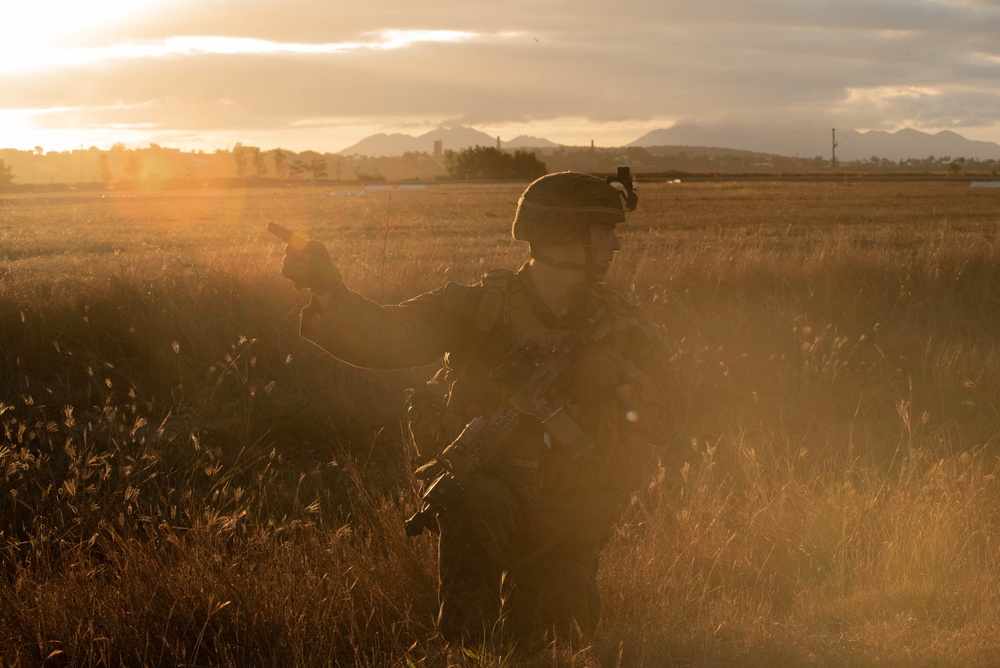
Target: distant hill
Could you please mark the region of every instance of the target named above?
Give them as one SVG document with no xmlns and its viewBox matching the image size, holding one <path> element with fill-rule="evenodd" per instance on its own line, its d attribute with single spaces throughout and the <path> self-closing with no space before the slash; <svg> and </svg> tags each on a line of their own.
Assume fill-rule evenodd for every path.
<svg viewBox="0 0 1000 668">
<path fill-rule="evenodd" d="M 838 131 L 838 157 L 843 147 L 849 150 L 845 159 L 852 159 L 851 155 L 856 153 L 861 158 L 876 155 L 896 159 L 911 157 L 921 158 L 933 155 L 939 157 L 946 156 L 976 159 L 1000 159 L 1000 143 L 970 140 L 952 131 L 943 131 L 935 134 L 931 134 L 912 129 L 904 129 L 893 133 L 875 131 L 848 134 L 845 143 L 840 143 L 840 135 Z"/>
<path fill-rule="evenodd" d="M 443 150 L 458 150 L 471 146 L 495 146 L 496 138 L 486 133 L 462 126 L 445 127 L 443 126 L 419 136 L 413 136 L 399 133 L 389 134 L 381 133 L 370 136 L 338 152 L 338 155 L 398 156 L 408 152 L 416 152 L 433 153 L 435 141 L 441 140 Z"/>
<path fill-rule="evenodd" d="M 531 136 L 521 135 L 507 141 L 501 141 L 501 147 L 510 149 L 533 148 L 555 148 L 561 145 L 543 138 L 539 138 Z"/>
<path fill-rule="evenodd" d="M 830 129 L 818 129 L 813 131 L 736 127 L 707 128 L 693 124 L 680 124 L 667 129 L 660 129 L 649 132 L 627 145 L 646 148 L 664 146 L 721 147 L 805 158 L 817 156 L 830 157 L 833 137 Z M 893 160 L 946 156 L 974 159 L 1000 159 L 1000 143 L 969 140 L 954 132 L 944 131 L 934 134 L 911 129 L 905 129 L 893 133 L 881 131 L 860 132 L 852 130 L 837 130 L 836 135 L 838 159 L 843 161 L 862 160 L 876 156 Z"/>
<path fill-rule="evenodd" d="M 416 137 L 400 133 L 389 134 L 381 133 L 370 136 L 338 152 L 337 155 L 399 156 L 409 152 L 418 152 L 433 153 L 435 141 L 441 140 L 443 150 L 458 150 L 473 146 L 496 146 L 498 138 L 474 129 L 462 126 L 441 127 Z M 511 148 L 556 147 L 560 145 L 546 139 L 521 135 L 509 141 L 501 141 L 501 148 Z"/>
<path fill-rule="evenodd" d="M 681 147 L 727 149 L 798 158 L 831 157 L 832 134 L 829 128 L 801 129 L 725 126 L 709 128 L 695 124 L 680 124 L 670 128 L 652 130 L 624 147 Z M 837 159 L 843 161 L 867 160 L 875 156 L 896 161 L 903 159 L 924 159 L 930 156 L 981 160 L 1000 159 L 1000 143 L 969 140 L 950 130 L 932 134 L 911 129 L 894 132 L 875 131 L 861 132 L 846 129 L 836 131 Z M 408 152 L 433 153 L 435 141 L 441 141 L 443 150 L 459 150 L 472 146 L 496 146 L 498 138 L 472 128 L 461 126 L 443 126 L 418 136 L 382 133 L 370 136 L 353 145 L 338 152 L 339 155 L 398 156 Z M 504 149 L 551 149 L 561 146 L 547 139 L 523 135 L 499 143 Z"/>
</svg>

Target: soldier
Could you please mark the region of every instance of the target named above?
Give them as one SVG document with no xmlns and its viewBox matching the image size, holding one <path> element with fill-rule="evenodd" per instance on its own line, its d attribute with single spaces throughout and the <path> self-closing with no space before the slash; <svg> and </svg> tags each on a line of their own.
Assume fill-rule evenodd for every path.
<svg viewBox="0 0 1000 668">
<path fill-rule="evenodd" d="M 625 502 L 640 483 L 655 444 L 666 444 L 673 428 L 666 392 L 672 375 L 655 327 L 627 300 L 601 281 L 621 247 L 615 228 L 636 205 L 630 182 L 606 180 L 573 171 L 545 175 L 529 185 L 519 200 L 512 227 L 513 239 L 529 242 L 531 260 L 517 271 L 499 270 L 488 273 L 477 286 L 451 283 L 398 305 L 379 305 L 348 289 L 324 247 L 313 240 L 303 249 L 287 245 L 281 274 L 313 292 L 301 315 L 301 334 L 344 362 L 367 368 L 388 369 L 428 365 L 445 356 L 442 401 L 411 401 L 411 428 L 423 470 L 441 470 L 440 453 L 475 418 L 494 414 L 517 390 L 519 364 L 531 367 L 583 329 L 597 311 L 610 314 L 607 334 L 574 348 L 571 364 L 550 392 L 565 398 L 565 412 L 594 447 L 584 455 L 561 446 L 538 420 L 523 418 L 499 449 L 499 464 L 462 471 L 462 490 L 454 507 L 435 518 L 439 532 L 439 630 L 445 638 L 456 641 L 481 639 L 504 630 L 521 639 L 541 637 L 543 633 L 592 635 L 600 617 L 600 602 L 596 580 L 599 552 Z M 534 351 L 531 362 L 524 362 L 526 351 Z"/>
</svg>

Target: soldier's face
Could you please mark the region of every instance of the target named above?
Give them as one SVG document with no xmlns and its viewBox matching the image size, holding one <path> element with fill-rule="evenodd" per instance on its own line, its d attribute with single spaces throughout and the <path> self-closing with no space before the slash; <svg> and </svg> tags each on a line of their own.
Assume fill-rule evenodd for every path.
<svg viewBox="0 0 1000 668">
<path fill-rule="evenodd" d="M 602 224 L 590 226 L 593 261 L 604 272 L 608 271 L 614 259 L 615 254 L 622 246 L 616 233 L 614 224 Z"/>
</svg>

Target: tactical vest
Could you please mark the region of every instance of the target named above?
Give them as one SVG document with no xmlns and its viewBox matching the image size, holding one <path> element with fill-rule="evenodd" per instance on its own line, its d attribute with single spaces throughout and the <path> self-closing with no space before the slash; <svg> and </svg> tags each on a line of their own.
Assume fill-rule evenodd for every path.
<svg viewBox="0 0 1000 668">
<path fill-rule="evenodd" d="M 449 357 L 447 368 L 435 378 L 437 402 L 410 413 L 410 428 L 416 442 L 421 440 L 415 432 L 423 431 L 425 444 L 416 443 L 421 461 L 433 456 L 458 435 L 470 420 L 495 408 L 503 399 L 502 392 L 488 381 L 489 373 L 511 351 L 532 340 L 542 351 L 550 348 L 575 330 L 546 327 L 536 313 L 530 297 L 510 270 L 502 269 L 486 273 L 482 279 L 484 294 L 464 349 Z M 591 413 L 573 416 L 598 447 L 593 456 L 583 459 L 571 459 L 554 452 L 546 445 L 545 436 L 537 422 L 524 424 L 504 447 L 504 462 L 526 488 L 541 494 L 591 495 L 602 492 L 623 496 L 632 492 L 651 452 L 647 441 L 636 442 L 636 434 L 622 434 L 621 406 L 610 398 Z M 613 315 L 614 328 L 605 345 L 625 356 L 630 324 L 634 317 L 623 298 L 604 284 L 586 286 L 592 300 L 604 301 Z M 417 427 L 414 413 L 425 422 Z"/>
<path fill-rule="evenodd" d="M 522 546 L 500 545 L 487 529 L 476 533 L 481 543 L 498 564 L 505 568 L 529 562 L 559 545 L 590 549 L 605 543 L 624 503 L 636 488 L 653 451 L 644 435 L 624 428 L 623 406 L 611 395 L 588 414 L 572 416 L 597 447 L 591 457 L 572 458 L 549 447 L 540 424 L 532 418 L 525 419 L 501 450 L 504 479 L 512 480 L 523 503 Z M 541 351 L 548 349 L 577 330 L 546 327 L 534 310 L 531 297 L 510 270 L 493 270 L 482 277 L 484 294 L 464 349 L 446 359 L 446 366 L 421 394 L 437 397 L 422 409 L 411 407 L 410 429 L 417 441 L 422 430 L 424 443 L 417 446 L 423 460 L 431 458 L 457 437 L 472 418 L 494 411 L 504 401 L 503 392 L 490 381 L 491 372 L 514 350 L 533 340 Z M 612 333 L 598 346 L 606 346 L 627 358 L 630 328 L 639 325 L 627 301 L 605 285 L 587 285 L 591 302 L 603 301 L 613 316 Z"/>
</svg>

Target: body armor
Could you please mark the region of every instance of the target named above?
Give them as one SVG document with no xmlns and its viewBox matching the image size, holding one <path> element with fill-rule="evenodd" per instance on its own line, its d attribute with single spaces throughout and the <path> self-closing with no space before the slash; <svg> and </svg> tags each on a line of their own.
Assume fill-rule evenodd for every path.
<svg viewBox="0 0 1000 668">
<path fill-rule="evenodd" d="M 555 449 L 538 420 L 524 420 L 501 448 L 501 466 L 517 491 L 523 506 L 523 528 L 529 545 L 538 550 L 557 539 L 572 544 L 597 545 L 605 540 L 621 505 L 627 500 L 652 453 L 648 440 L 636 433 L 625 433 L 621 427 L 627 407 L 610 391 L 601 402 L 583 412 L 571 403 L 567 408 L 570 416 L 597 447 L 589 457 L 569 457 Z M 460 353 L 449 357 L 446 371 L 447 393 L 442 392 L 440 424 L 424 423 L 422 432 L 434 441 L 431 445 L 414 443 L 424 460 L 428 449 L 440 450 L 456 438 L 470 421 L 499 407 L 513 388 L 504 385 L 497 372 L 511 351 L 529 348 L 542 351 L 551 350 L 577 331 L 573 327 L 544 324 L 524 284 L 511 271 L 499 270 L 483 276 L 484 297 L 470 335 L 471 341 Z M 586 303 L 591 306 L 604 303 L 612 314 L 613 326 L 609 335 L 599 342 L 596 352 L 607 349 L 622 353 L 627 343 L 631 315 L 624 299 L 602 284 L 587 287 Z M 636 382 L 638 371 L 630 368 L 628 383 Z M 416 432 L 414 420 L 410 420 L 411 433 Z M 417 416 L 426 420 L 423 410 Z"/>
</svg>

